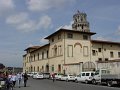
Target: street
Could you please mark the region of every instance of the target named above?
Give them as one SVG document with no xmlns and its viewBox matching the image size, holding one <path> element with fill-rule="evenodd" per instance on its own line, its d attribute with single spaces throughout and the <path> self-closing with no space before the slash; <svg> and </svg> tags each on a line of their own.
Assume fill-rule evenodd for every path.
<svg viewBox="0 0 120 90">
<path fill-rule="evenodd" d="M 23 87 L 23 85 L 21 85 L 21 88 L 18 88 L 17 86 L 13 89 L 16 90 L 119 90 L 120 88 L 118 87 L 110 87 L 98 85 L 85 84 L 81 83 L 68 82 L 62 81 L 58 81 L 52 82 L 52 80 L 42 79 L 44 80 L 37 80 L 30 78 L 29 79 L 27 85 L 27 87 Z"/>
</svg>

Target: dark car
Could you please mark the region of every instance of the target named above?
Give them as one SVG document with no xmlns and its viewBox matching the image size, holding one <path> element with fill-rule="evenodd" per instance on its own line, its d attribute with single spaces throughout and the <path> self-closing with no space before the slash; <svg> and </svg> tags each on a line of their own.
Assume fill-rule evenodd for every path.
<svg viewBox="0 0 120 90">
<path fill-rule="evenodd" d="M 50 73 L 43 73 L 43 78 L 45 79 L 49 79 L 50 77 Z"/>
</svg>

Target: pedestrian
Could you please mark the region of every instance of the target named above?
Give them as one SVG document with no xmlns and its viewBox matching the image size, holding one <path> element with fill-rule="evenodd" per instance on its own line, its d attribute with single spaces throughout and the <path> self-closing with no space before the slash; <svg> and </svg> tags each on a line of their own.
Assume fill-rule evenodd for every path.
<svg viewBox="0 0 120 90">
<path fill-rule="evenodd" d="M 7 75 L 5 79 L 6 89 L 9 90 L 10 90 L 11 87 L 13 90 L 13 86 L 12 75 Z M 11 77 L 10 78 L 10 76 L 11 76 Z"/>
<path fill-rule="evenodd" d="M 52 77 L 54 83 L 55 80 L 55 74 L 53 72 Z"/>
<path fill-rule="evenodd" d="M 20 89 L 20 84 L 22 79 L 22 75 L 23 74 L 19 73 L 17 75 L 18 86 Z"/>
<path fill-rule="evenodd" d="M 27 83 L 28 77 L 26 73 L 25 73 L 23 77 L 24 77 L 24 86 L 25 88 Z"/>
<path fill-rule="evenodd" d="M 12 75 L 11 79 L 13 83 L 13 87 L 15 87 L 16 82 L 17 78 L 16 74 L 12 74 Z"/>
</svg>

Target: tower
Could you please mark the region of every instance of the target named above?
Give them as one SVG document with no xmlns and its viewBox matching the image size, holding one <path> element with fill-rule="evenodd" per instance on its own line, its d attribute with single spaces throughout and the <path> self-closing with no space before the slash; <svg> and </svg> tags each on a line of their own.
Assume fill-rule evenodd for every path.
<svg viewBox="0 0 120 90">
<path fill-rule="evenodd" d="M 90 32 L 89 26 L 89 22 L 87 21 L 87 17 L 86 13 L 85 13 L 78 11 L 74 16 L 73 14 L 73 19 L 74 23 L 72 25 L 72 29 L 75 30 L 79 31 Z"/>
</svg>

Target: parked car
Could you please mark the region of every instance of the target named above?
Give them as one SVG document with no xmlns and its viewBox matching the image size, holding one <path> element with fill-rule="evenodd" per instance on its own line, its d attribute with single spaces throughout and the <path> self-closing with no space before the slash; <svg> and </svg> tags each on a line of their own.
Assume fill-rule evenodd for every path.
<svg viewBox="0 0 120 90">
<path fill-rule="evenodd" d="M 70 81 L 74 81 L 75 80 L 75 76 L 70 74 L 69 74 L 67 75 L 63 75 L 61 78 L 61 80 L 68 81 L 66 82 Z"/>
<path fill-rule="evenodd" d="M 30 77 L 34 77 L 32 76 L 38 72 L 30 72 L 26 74 Z"/>
<path fill-rule="evenodd" d="M 38 72 L 39 73 L 34 73 L 33 78 L 34 79 L 43 79 L 44 78 L 43 74 Z"/>
<path fill-rule="evenodd" d="M 65 74 L 55 73 L 55 79 L 57 80 L 61 80 L 61 77 Z"/>
<path fill-rule="evenodd" d="M 30 77 L 32 73 L 30 72 L 29 72 L 26 74 Z"/>
<path fill-rule="evenodd" d="M 44 80 L 45 79 L 49 79 L 50 77 L 50 73 L 42 73 L 43 75 Z"/>
<path fill-rule="evenodd" d="M 75 78 L 75 82 L 83 82 L 87 84 L 87 83 L 92 82 L 93 76 L 94 76 L 94 72 L 93 71 L 90 71 L 86 72 L 81 72 L 81 74 L 77 75 Z"/>
<path fill-rule="evenodd" d="M 5 82 L 4 78 L 0 77 L 0 90 L 4 90 L 5 88 Z"/>
</svg>

